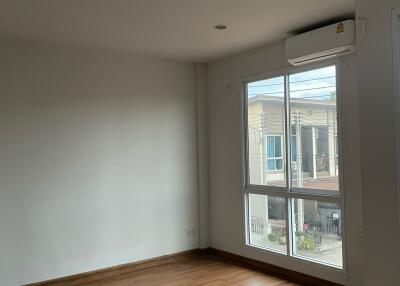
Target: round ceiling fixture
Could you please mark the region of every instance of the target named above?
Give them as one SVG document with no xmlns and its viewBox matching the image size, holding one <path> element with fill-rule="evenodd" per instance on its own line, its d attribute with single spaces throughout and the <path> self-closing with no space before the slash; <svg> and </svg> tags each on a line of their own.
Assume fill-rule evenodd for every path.
<svg viewBox="0 0 400 286">
<path fill-rule="evenodd" d="M 222 24 L 217 24 L 219 25 L 215 25 L 214 28 L 218 30 L 223 30 L 227 28 L 227 26 Z"/>
</svg>

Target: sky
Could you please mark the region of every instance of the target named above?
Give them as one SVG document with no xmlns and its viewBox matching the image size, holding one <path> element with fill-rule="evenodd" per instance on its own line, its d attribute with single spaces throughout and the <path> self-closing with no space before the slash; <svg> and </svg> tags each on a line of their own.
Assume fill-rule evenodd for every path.
<svg viewBox="0 0 400 286">
<path fill-rule="evenodd" d="M 336 90 L 336 75 L 335 66 L 331 66 L 304 72 L 292 74 L 289 75 L 289 80 L 290 98 L 300 98 L 320 100 L 324 100 L 331 99 L 332 95 Z M 268 79 L 249 83 L 248 86 L 248 93 L 249 97 L 263 94 L 272 96 L 283 97 L 284 95 L 284 76 L 277 77 Z"/>
</svg>

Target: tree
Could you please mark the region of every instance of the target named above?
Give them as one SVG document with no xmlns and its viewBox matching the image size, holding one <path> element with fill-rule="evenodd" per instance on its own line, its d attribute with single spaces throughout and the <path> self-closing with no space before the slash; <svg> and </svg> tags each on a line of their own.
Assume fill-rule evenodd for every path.
<svg viewBox="0 0 400 286">
<path fill-rule="evenodd" d="M 335 100 L 336 98 L 336 89 L 335 91 L 331 91 L 330 94 L 329 100 L 330 99 L 331 100 Z"/>
</svg>

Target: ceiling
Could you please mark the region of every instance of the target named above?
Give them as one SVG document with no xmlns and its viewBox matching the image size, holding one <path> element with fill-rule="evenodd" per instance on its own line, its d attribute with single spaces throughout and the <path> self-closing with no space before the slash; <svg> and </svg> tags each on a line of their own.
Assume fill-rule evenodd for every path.
<svg viewBox="0 0 400 286">
<path fill-rule="evenodd" d="M 292 33 L 317 25 L 351 17 L 354 13 L 354 0 L 151 0 L 0 0 L 0 36 L 34 41 L 43 43 L 81 47 L 98 48 L 143 54 L 156 57 L 195 62 L 209 62 L 241 51 L 285 38 Z M 212 27 L 218 24 L 224 24 L 229 27 L 225 30 L 217 30 Z"/>
</svg>

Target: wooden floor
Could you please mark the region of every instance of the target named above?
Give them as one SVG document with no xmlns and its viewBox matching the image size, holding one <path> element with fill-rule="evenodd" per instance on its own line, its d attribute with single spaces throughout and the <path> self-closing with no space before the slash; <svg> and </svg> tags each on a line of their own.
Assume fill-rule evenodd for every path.
<svg viewBox="0 0 400 286">
<path fill-rule="evenodd" d="M 73 285 L 98 286 L 155 286 L 159 285 L 168 286 L 282 286 L 297 285 L 272 276 L 246 268 L 226 262 L 216 257 L 209 255 L 195 255 L 191 260 L 170 263 L 145 269 L 119 275 L 81 284 L 72 283 Z"/>
</svg>

